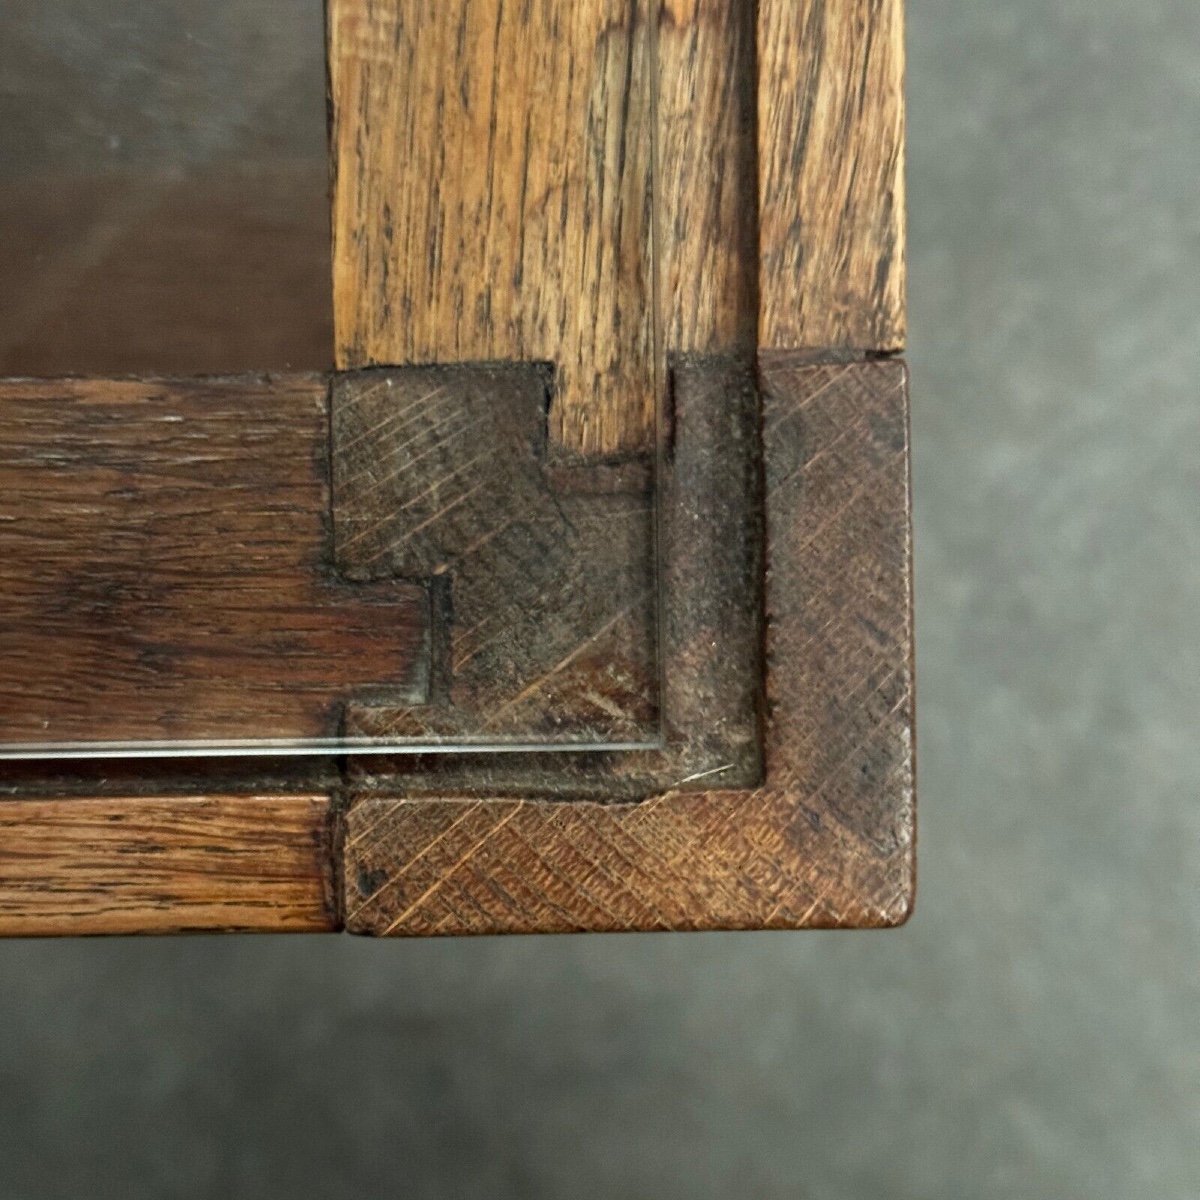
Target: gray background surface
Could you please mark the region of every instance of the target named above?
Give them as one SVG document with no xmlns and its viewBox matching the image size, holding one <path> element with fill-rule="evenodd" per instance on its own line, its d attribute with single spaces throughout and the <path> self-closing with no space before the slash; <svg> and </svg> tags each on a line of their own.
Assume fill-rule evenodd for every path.
<svg viewBox="0 0 1200 1200">
<path fill-rule="evenodd" d="M 918 566 L 922 881 L 915 920 L 895 934 L 671 937 L 373 944 L 346 939 L 212 939 L 0 944 L 0 1193 L 3 1197 L 739 1197 L 1194 1200 L 1200 1192 L 1200 418 L 1200 11 L 1194 0 L 1011 0 L 1003 5 L 913 0 L 910 8 L 911 302 Z"/>
</svg>

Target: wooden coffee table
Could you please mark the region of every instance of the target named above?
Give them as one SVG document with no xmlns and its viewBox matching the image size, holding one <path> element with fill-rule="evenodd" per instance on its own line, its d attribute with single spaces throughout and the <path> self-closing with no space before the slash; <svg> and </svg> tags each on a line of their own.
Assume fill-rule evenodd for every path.
<svg viewBox="0 0 1200 1200">
<path fill-rule="evenodd" d="M 913 694 L 908 426 L 904 339 L 903 49 L 901 0 L 538 0 L 329 0 L 334 344 L 328 373 L 226 377 L 0 380 L 0 934 L 26 935 L 206 930 L 391 934 L 892 926 L 908 918 L 914 895 Z"/>
</svg>

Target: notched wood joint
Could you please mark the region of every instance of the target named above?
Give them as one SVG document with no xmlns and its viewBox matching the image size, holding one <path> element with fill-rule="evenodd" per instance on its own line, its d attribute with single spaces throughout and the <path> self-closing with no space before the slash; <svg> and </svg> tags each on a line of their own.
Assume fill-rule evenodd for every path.
<svg viewBox="0 0 1200 1200">
<path fill-rule="evenodd" d="M 365 695 L 347 707 L 346 733 L 438 752 L 352 763 L 357 785 L 444 793 L 449 789 L 628 801 L 717 777 L 733 786 L 752 786 L 761 775 L 760 734 L 762 545 L 757 391 L 751 364 L 733 357 L 692 357 L 672 364 L 673 432 L 661 464 L 640 453 L 586 459 L 547 449 L 543 424 L 548 377 L 537 365 L 488 365 L 375 369 L 338 376 L 332 392 L 334 545 L 337 569 L 350 579 L 403 578 L 422 581 L 429 590 L 432 642 L 430 703 L 411 706 Z"/>
<path fill-rule="evenodd" d="M 673 451 L 659 479 L 664 731 L 685 736 L 660 754 L 563 755 L 555 764 L 432 762 L 416 787 L 410 776 L 366 773 L 350 781 L 345 840 L 345 921 L 349 932 L 382 935 L 619 930 L 889 926 L 905 921 L 913 906 L 914 864 L 912 643 L 906 375 L 898 361 L 811 364 L 801 354 L 763 353 L 756 380 L 744 365 L 714 359 L 674 364 L 677 425 Z M 765 687 L 761 765 L 756 723 L 723 725 L 722 701 L 739 694 L 757 710 Z M 645 803 L 612 803 L 657 782 L 666 788 Z M 749 656 L 730 654 L 741 638 L 761 638 Z M 765 623 L 752 601 L 763 587 Z"/>
<path fill-rule="evenodd" d="M 620 455 L 595 464 L 547 452 L 546 421 L 550 376 L 541 364 L 488 364 L 377 369 L 337 376 L 332 389 L 334 557 L 338 570 L 350 580 L 405 579 L 421 582 L 429 592 L 431 621 L 431 702 L 424 705 L 383 705 L 366 696 L 346 709 L 347 733 L 387 741 L 439 744 L 640 744 L 654 741 L 658 724 L 654 626 L 653 509 L 645 458 Z"/>
</svg>

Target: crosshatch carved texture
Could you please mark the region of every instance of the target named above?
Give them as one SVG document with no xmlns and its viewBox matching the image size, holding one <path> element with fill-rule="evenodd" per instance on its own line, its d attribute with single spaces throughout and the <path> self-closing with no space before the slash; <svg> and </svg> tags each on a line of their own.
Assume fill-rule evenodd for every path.
<svg viewBox="0 0 1200 1200">
<path fill-rule="evenodd" d="M 429 587 L 435 643 L 431 704 L 364 696 L 347 709 L 347 733 L 384 740 L 625 743 L 654 741 L 658 730 L 652 468 L 642 457 L 602 464 L 549 458 L 545 428 L 549 375 L 534 365 L 388 369 L 339 377 L 333 392 L 335 556 L 348 579 L 409 579 Z"/>
<path fill-rule="evenodd" d="M 345 920 L 351 932 L 384 934 L 889 925 L 906 919 L 913 897 L 913 718 L 906 375 L 898 361 L 806 366 L 796 357 L 768 355 L 761 363 L 766 461 L 768 718 L 765 785 L 755 791 L 671 792 L 637 805 L 570 804 L 479 798 L 428 800 L 360 798 L 347 813 L 343 846 Z"/>
<path fill-rule="evenodd" d="M 709 626 L 726 626 L 739 572 L 762 581 L 756 555 L 720 551 L 751 523 L 743 512 L 673 510 L 681 531 L 696 517 L 710 539 L 677 556 L 669 500 L 659 532 L 664 580 L 691 554 L 678 594 L 687 594 L 708 567 L 727 590 L 684 605 L 694 619 L 673 627 L 667 587 L 661 711 L 711 715 L 716 696 L 752 687 L 764 708 L 766 768 L 746 753 L 736 774 L 720 770 L 761 726 L 708 722 L 709 744 L 694 743 L 646 788 L 648 752 L 526 756 L 531 787 L 509 768 L 501 775 L 383 759 L 311 762 L 296 775 L 271 767 L 53 763 L 0 781 L 0 933 L 339 928 L 397 934 L 888 925 L 906 917 L 914 894 L 912 692 L 903 368 L 893 362 L 850 361 L 901 348 L 904 332 L 902 0 L 452 0 L 329 0 L 334 196 L 335 367 L 500 360 L 545 396 L 538 361 L 554 373 L 538 522 L 596 502 L 644 506 L 658 386 L 694 355 L 683 391 L 746 398 L 721 372 L 760 353 L 766 457 L 763 467 L 769 559 L 766 697 L 755 669 L 710 653 Z M 367 531 L 344 558 L 355 596 L 395 594 L 397 569 L 420 573 L 422 585 L 406 589 L 412 694 L 374 685 L 376 622 L 346 656 L 359 700 L 306 715 L 356 733 L 408 734 L 422 694 L 445 716 L 456 636 L 425 636 L 433 613 L 454 615 L 454 582 L 436 542 L 395 553 L 401 531 L 371 506 L 415 499 L 383 485 L 378 463 L 357 465 L 381 494 L 363 502 Z M 311 406 L 302 419 L 316 453 L 294 516 L 306 529 L 325 518 L 326 415 Z M 597 520 L 588 536 L 616 566 L 633 552 Z M 281 463 L 254 439 L 254 479 L 273 478 Z M 198 706 L 226 678 L 198 670 Z M 249 402 L 239 417 L 260 431 L 263 413 Z M 715 465 L 732 481 L 740 469 L 723 453 Z M 309 613 L 309 561 L 297 603 Z M 251 658 L 271 644 L 250 636 Z"/>
<path fill-rule="evenodd" d="M 672 787 L 753 786 L 761 779 L 762 573 L 759 407 L 753 367 L 740 356 L 687 356 L 672 368 L 671 441 L 654 473 L 658 569 L 652 570 L 647 506 L 652 502 L 649 464 L 639 461 L 601 466 L 587 460 L 549 469 L 533 498 L 520 501 L 522 471 L 540 477 L 526 434 L 517 439 L 515 461 L 501 449 L 504 428 L 521 430 L 523 421 L 498 417 L 506 402 L 503 385 L 529 377 L 529 371 L 406 370 L 402 394 L 422 396 L 427 388 L 478 393 L 479 421 L 470 438 L 460 437 L 446 446 L 453 458 L 473 462 L 475 440 L 487 446 L 488 490 L 479 514 L 463 518 L 463 530 L 431 538 L 424 570 L 447 566 L 445 578 L 470 589 L 469 604 L 501 618 L 488 629 L 498 663 L 455 680 L 457 653 L 448 672 L 450 697 L 435 697 L 433 706 L 404 711 L 356 703 L 347 715 L 350 730 L 391 738 L 445 728 L 474 729 L 485 723 L 504 673 L 532 662 L 547 685 L 528 693 L 525 705 L 568 730 L 586 719 L 595 734 L 598 703 L 610 719 L 630 706 L 614 683 L 629 674 L 658 699 L 639 725 L 627 727 L 654 748 L 552 755 L 461 753 L 395 757 L 357 756 L 346 769 L 355 790 L 422 795 L 544 796 L 559 799 L 639 800 Z M 603 615 L 629 583 L 630 552 L 614 519 L 632 504 L 640 522 L 635 554 L 658 592 L 659 628 L 648 605 L 636 626 L 623 620 L 621 641 L 606 631 L 607 659 L 593 658 L 594 628 L 609 626 Z M 499 565 L 487 559 L 458 574 L 452 547 L 477 545 L 520 515 L 541 507 L 552 524 L 553 538 L 519 538 Z M 383 526 L 382 557 L 402 531 L 391 516 L 397 506 L 375 502 L 348 510 Z M 398 477 L 390 455 L 369 455 L 365 470 L 389 482 Z M 456 642 L 463 615 L 453 602 L 434 616 Z M 473 489 L 450 470 L 455 482 L 449 496 L 430 501 L 435 515 Z M 428 516 L 405 516 L 405 524 L 429 532 Z M 412 433 L 389 434 L 400 446 L 413 447 Z M 362 440 L 348 428 L 342 433 L 351 449 Z M 417 477 L 422 495 L 429 495 L 428 472 Z M 478 644 L 468 619 L 465 644 Z M 576 685 L 561 692 L 560 676 Z M 546 542 L 567 552 L 545 553 Z M 473 708 L 455 709 L 462 698 Z M 434 476 L 448 472 L 440 461 Z"/>
</svg>

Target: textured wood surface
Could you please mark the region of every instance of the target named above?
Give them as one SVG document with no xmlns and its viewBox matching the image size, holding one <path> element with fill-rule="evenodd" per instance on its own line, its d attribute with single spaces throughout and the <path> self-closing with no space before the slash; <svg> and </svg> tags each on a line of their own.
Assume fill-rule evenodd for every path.
<svg viewBox="0 0 1200 1200">
<path fill-rule="evenodd" d="M 368 388 L 358 413 L 334 409 L 332 445 L 318 380 L 284 403 L 270 381 L 244 381 L 240 409 L 213 384 L 21 384 L 0 394 L 0 628 L 0 729 L 17 724 L 21 737 L 208 736 L 225 731 L 308 736 L 338 731 L 407 736 L 445 729 L 449 699 L 471 689 L 492 726 L 606 705 L 614 661 L 604 603 L 624 612 L 630 565 L 657 550 L 663 667 L 657 701 L 666 739 L 662 753 L 512 756 L 353 760 L 341 767 L 348 808 L 334 823 L 326 796 L 170 800 L 130 798 L 34 799 L 32 789 L 82 790 L 44 779 L 0 806 L 0 932 L 122 932 L 201 928 L 334 929 L 377 934 L 892 925 L 908 916 L 914 891 L 911 632 L 905 374 L 899 362 L 862 360 L 904 344 L 902 27 L 900 0 L 329 0 L 336 365 L 406 367 L 405 405 Z M 485 374 L 553 380 L 516 421 L 480 409 L 506 389 L 458 389 L 458 408 L 439 415 L 445 368 Z M 470 587 L 477 550 L 504 550 L 514 490 L 531 530 L 490 595 Z M 765 497 L 765 672 L 760 670 L 759 546 L 752 510 L 722 500 L 724 481 Z M 658 417 L 664 441 L 657 536 L 630 535 L 651 492 L 647 459 Z M 537 639 L 539 616 L 583 604 L 582 636 Z M 761 428 L 745 373 L 757 352 L 764 455 L 735 455 L 738 439 Z M 487 623 L 525 638 L 527 678 L 503 674 L 513 643 Z M 73 408 L 73 434 L 43 420 L 49 399 Z M 537 461 L 517 466 L 496 419 Z M 127 444 L 120 421 L 156 410 Z M 637 804 L 648 779 L 671 787 Z M 264 625 L 264 592 L 284 605 Z M 18 332 L 38 331 L 32 303 Z"/>
<path fill-rule="evenodd" d="M 321 932 L 338 928 L 333 899 L 328 797 L 268 797 L 15 800 L 0 802 L 0 936 L 27 936 L 218 931 Z"/>
<path fill-rule="evenodd" d="M 667 779 L 672 787 L 741 787 L 759 784 L 762 770 L 763 605 L 764 539 L 761 477 L 760 404 L 753 367 L 745 359 L 678 357 L 671 375 L 671 443 L 663 464 L 660 494 L 659 537 L 663 738 L 671 765 Z"/>
<path fill-rule="evenodd" d="M 761 779 L 762 555 L 758 397 L 752 367 L 739 357 L 680 358 L 672 373 L 671 444 L 661 463 L 655 499 L 647 462 L 549 466 L 530 452 L 530 396 L 521 394 L 522 370 L 412 368 L 342 381 L 349 390 L 369 384 L 364 403 L 395 407 L 380 384 L 391 379 L 399 397 L 452 392 L 470 414 L 469 434 L 448 432 L 435 478 L 454 477 L 454 498 L 471 492 L 452 463 L 487 458 L 480 475 L 496 500 L 428 538 L 427 516 L 414 519 L 421 545 L 404 541 L 403 503 L 382 502 L 368 490 L 345 513 L 371 518 L 367 532 L 382 534 L 381 550 L 404 572 L 435 572 L 445 594 L 434 615 L 435 643 L 446 640 L 445 693 L 421 709 L 355 704 L 347 712 L 347 731 L 391 739 L 449 734 L 447 753 L 394 759 L 357 756 L 346 768 L 355 793 L 393 794 L 402 779 L 405 795 L 544 796 L 559 799 L 636 800 L 678 787 L 755 786 Z M 575 743 L 572 754 L 461 753 L 466 741 L 511 740 L 516 730 L 544 744 Z M 367 453 L 363 478 L 397 479 L 395 455 Z M 390 428 L 371 407 L 350 409 L 357 427 Z M 343 431 L 352 460 L 363 436 Z M 403 431 L 386 435 L 407 449 L 415 435 Z M 411 482 L 428 493 L 428 467 Z M 657 538 L 650 527 L 652 498 L 658 510 Z M 639 748 L 600 749 L 623 741 Z"/>
<path fill-rule="evenodd" d="M 639 459 L 599 466 L 580 462 L 555 469 L 545 447 L 546 373 L 533 366 L 476 367 L 375 370 L 339 378 L 333 392 L 333 442 L 335 561 L 349 579 L 422 581 L 430 590 L 433 612 L 433 694 L 417 706 L 384 697 L 351 707 L 349 732 L 388 740 L 613 743 L 651 741 L 657 736 L 652 497 L 649 463 Z"/>
<path fill-rule="evenodd" d="M 763 362 L 767 546 L 767 697 L 766 782 L 757 790 L 666 794 L 638 805 L 558 803 L 516 799 L 360 799 L 349 809 L 344 842 L 345 919 L 352 932 L 380 934 L 889 925 L 906 918 L 913 898 L 913 704 L 905 371 L 898 361 L 808 367 L 797 357 L 781 356 Z"/>
<path fill-rule="evenodd" d="M 0 384 L 0 744 L 337 736 L 342 702 L 360 686 L 421 687 L 426 609 L 420 588 L 389 583 L 371 587 L 336 580 L 329 566 L 326 383 L 317 378 L 168 381 L 17 381 Z"/>
<path fill-rule="evenodd" d="M 852 348 L 862 350 L 899 350 L 905 339 L 903 0 L 758 0 L 758 153 L 760 180 L 760 345 L 770 350 Z"/>
<path fill-rule="evenodd" d="M 334 127 L 334 300 L 338 366 L 547 360 L 558 369 L 549 427 L 553 438 L 572 450 L 606 453 L 648 445 L 666 357 L 675 352 L 724 353 L 736 349 L 897 350 L 904 342 L 903 30 L 900 0 L 763 0 L 757 7 L 728 0 L 587 0 L 571 5 L 511 0 L 331 0 L 330 45 Z"/>
<path fill-rule="evenodd" d="M 757 330 L 757 196 L 755 126 L 755 6 L 742 0 L 662 0 L 656 42 L 656 147 L 654 193 L 663 352 L 711 355 L 754 351 Z"/>
<path fill-rule="evenodd" d="M 507 361 L 552 361 L 559 371 L 550 434 L 563 445 L 584 452 L 609 452 L 647 445 L 654 415 L 651 183 L 652 135 L 647 0 L 329 0 L 329 40 L 334 156 L 334 309 L 338 367 Z"/>
</svg>

